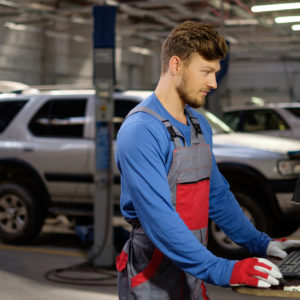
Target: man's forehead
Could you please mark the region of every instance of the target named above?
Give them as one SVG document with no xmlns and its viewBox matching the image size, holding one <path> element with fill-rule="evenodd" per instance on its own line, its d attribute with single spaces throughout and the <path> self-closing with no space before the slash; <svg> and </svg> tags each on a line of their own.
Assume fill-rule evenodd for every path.
<svg viewBox="0 0 300 300">
<path fill-rule="evenodd" d="M 202 68 L 208 69 L 212 71 L 218 72 L 220 69 L 220 60 L 216 60 L 210 61 L 205 60 L 201 65 Z"/>
<path fill-rule="evenodd" d="M 201 65 L 201 68 L 206 68 L 216 72 L 220 70 L 220 59 L 210 60 L 206 60 L 204 57 L 197 53 L 194 53 L 196 54 L 192 57 L 197 60 L 198 60 Z"/>
</svg>

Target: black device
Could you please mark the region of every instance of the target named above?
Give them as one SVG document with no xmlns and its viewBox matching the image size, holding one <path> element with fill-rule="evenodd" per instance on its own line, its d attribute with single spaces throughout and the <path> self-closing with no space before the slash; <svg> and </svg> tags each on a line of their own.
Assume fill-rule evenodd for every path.
<svg viewBox="0 0 300 300">
<path fill-rule="evenodd" d="M 279 269 L 281 272 L 284 278 L 289 279 L 287 278 L 300 279 L 300 249 L 296 249 L 298 250 L 294 250 L 288 254 L 288 256 L 281 261 L 278 265 Z"/>
<path fill-rule="evenodd" d="M 298 177 L 295 188 L 294 193 L 292 198 L 292 202 L 299 203 L 300 205 L 300 176 L 298 176 Z"/>
</svg>

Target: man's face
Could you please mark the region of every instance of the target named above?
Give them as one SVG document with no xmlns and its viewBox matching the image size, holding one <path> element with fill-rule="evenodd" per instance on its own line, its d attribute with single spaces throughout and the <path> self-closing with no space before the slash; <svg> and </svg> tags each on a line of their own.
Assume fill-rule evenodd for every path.
<svg viewBox="0 0 300 300">
<path fill-rule="evenodd" d="M 205 96 L 209 93 L 211 89 L 217 89 L 216 74 L 220 69 L 220 60 L 218 59 L 210 61 L 205 60 L 202 56 L 196 53 L 190 58 L 189 63 L 185 62 L 182 67 L 182 70 L 178 85 L 177 85 L 176 89 L 181 100 L 186 104 L 194 108 L 202 107 L 205 103 Z"/>
</svg>

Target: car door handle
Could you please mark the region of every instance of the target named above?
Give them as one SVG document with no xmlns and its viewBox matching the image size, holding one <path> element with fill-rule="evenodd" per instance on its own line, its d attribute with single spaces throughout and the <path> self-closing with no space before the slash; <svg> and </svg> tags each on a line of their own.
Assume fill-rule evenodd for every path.
<svg viewBox="0 0 300 300">
<path fill-rule="evenodd" d="M 24 150 L 22 151 L 27 152 L 34 152 L 34 148 L 26 147 L 22 149 Z"/>
</svg>

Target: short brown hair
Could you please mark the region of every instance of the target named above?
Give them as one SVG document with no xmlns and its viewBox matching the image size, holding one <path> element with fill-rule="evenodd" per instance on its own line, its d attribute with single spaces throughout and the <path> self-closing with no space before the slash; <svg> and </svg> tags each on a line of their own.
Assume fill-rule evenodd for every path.
<svg viewBox="0 0 300 300">
<path fill-rule="evenodd" d="M 169 61 L 172 56 L 178 56 L 181 60 L 186 61 L 196 52 L 198 53 L 207 60 L 221 59 L 225 58 L 228 48 L 224 39 L 211 25 L 201 23 L 193 21 L 185 21 L 173 29 L 162 44 L 161 59 L 161 67 L 162 73 L 167 72 Z"/>
</svg>

